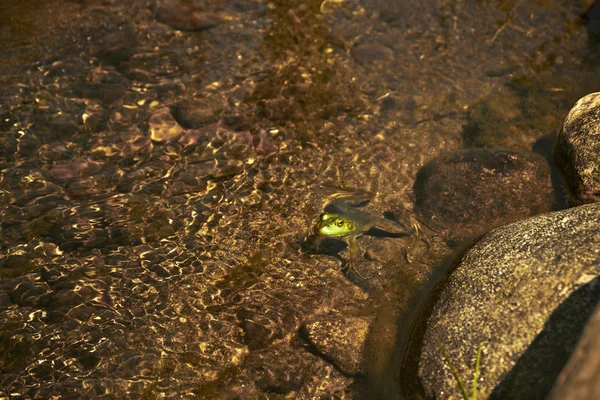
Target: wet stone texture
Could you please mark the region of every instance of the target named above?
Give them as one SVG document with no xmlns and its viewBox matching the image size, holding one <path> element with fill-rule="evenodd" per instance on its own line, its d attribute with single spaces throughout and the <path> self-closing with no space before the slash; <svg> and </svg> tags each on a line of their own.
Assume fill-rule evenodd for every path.
<svg viewBox="0 0 600 400">
<path fill-rule="evenodd" d="M 600 142 L 600 93 L 591 93 L 578 101 L 573 107 L 566 118 L 558 139 L 555 150 L 555 160 L 565 175 L 572 194 L 570 201 L 573 205 L 600 201 Z"/>
<path fill-rule="evenodd" d="M 600 205 L 593 204 L 557 212 L 544 214 L 499 228 L 487 234 L 461 257 L 454 271 L 448 279 L 428 320 L 421 353 L 419 374 L 428 395 L 445 399 L 457 399 L 456 383 L 443 356 L 442 345 L 463 381 L 468 382 L 472 377 L 476 348 L 481 343 L 483 347 L 479 395 L 496 399 L 520 399 L 543 398 L 549 393 L 556 378 L 576 346 L 586 321 L 593 312 L 600 298 Z"/>
<path fill-rule="evenodd" d="M 364 343 L 367 337 L 372 318 L 346 317 L 333 313 L 333 315 L 328 315 L 316 316 L 304 324 L 301 332 L 306 338 L 309 343 L 314 346 L 315 350 L 330 360 L 344 373 L 348 375 L 358 375 L 361 371 L 361 365 Z"/>
<path fill-rule="evenodd" d="M 416 208 L 423 218 L 425 224 L 435 230 L 440 230 L 445 232 L 449 240 L 461 241 L 497 226 L 509 223 L 536 214 L 551 211 L 553 207 L 554 197 L 548 164 L 544 158 L 532 153 L 472 149 L 456 151 L 439 156 L 428 163 L 419 171 L 415 183 Z"/>
<path fill-rule="evenodd" d="M 305 372 L 307 368 L 316 361 L 310 354 L 297 352 L 290 347 L 284 344 L 280 345 L 275 345 L 265 349 L 252 352 L 245 362 L 245 366 L 257 387 L 266 392 L 282 393 L 283 394 L 298 391 L 302 386 Z M 293 365 L 293 369 L 289 367 Z"/>
</svg>

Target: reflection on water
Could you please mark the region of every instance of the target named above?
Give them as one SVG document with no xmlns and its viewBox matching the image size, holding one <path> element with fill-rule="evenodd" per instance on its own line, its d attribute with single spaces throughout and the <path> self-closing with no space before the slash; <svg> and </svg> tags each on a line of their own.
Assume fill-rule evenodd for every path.
<svg viewBox="0 0 600 400">
<path fill-rule="evenodd" d="M 486 143 L 485 113 L 492 113 L 497 124 L 513 124 L 530 104 L 544 100 L 539 115 L 526 115 L 530 124 L 507 140 L 488 134 L 495 141 L 528 151 L 535 140 L 555 127 L 561 113 L 580 92 L 590 68 L 568 74 L 567 53 L 580 50 L 580 29 L 569 26 L 574 9 L 561 14 L 544 5 L 530 6 L 564 35 L 556 41 L 542 24 L 535 26 L 523 15 L 487 5 L 429 4 L 430 11 L 386 1 L 256 1 L 236 0 L 227 2 L 65 1 L 53 2 L 24 1 L 0 3 L 1 78 L 0 109 L 0 383 L 4 396 L 47 398 L 52 396 L 113 397 L 288 398 L 361 396 L 355 379 L 306 345 L 297 333 L 304 320 L 329 310 L 374 316 L 386 304 L 368 346 L 373 367 L 366 374 L 396 390 L 389 355 L 397 344 L 380 332 L 395 336 L 395 317 L 428 282 L 449 249 L 437 232 L 425 229 L 426 238 L 414 247 L 401 239 L 365 237 L 362 275 L 343 275 L 339 258 L 305 251 L 302 245 L 312 222 L 327 201 L 317 190 L 324 183 L 361 188 L 377 194 L 370 207 L 379 215 L 413 209 L 413 180 L 420 167 L 436 154 L 462 146 L 465 121 L 471 118 L 473 144 Z M 467 113 L 473 103 L 497 96 L 517 96 L 507 107 L 492 102 Z M 558 82 L 562 91 L 547 89 L 556 73 L 581 78 Z M 497 19 L 508 18 L 501 33 L 495 25 Z M 530 39 L 515 49 L 524 29 Z M 528 58 L 535 51 L 542 60 Z"/>
</svg>

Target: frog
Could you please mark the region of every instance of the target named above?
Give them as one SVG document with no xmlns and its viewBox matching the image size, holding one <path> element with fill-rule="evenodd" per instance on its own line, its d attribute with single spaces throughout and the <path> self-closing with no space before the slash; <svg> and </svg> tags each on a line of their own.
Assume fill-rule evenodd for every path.
<svg viewBox="0 0 600 400">
<path fill-rule="evenodd" d="M 409 236 L 416 231 L 416 226 L 410 219 L 401 216 L 397 221 L 378 216 L 359 209 L 370 201 L 373 195 L 369 192 L 359 189 L 351 190 L 338 190 L 333 194 L 334 200 L 325 207 L 313 229 L 316 239 L 333 238 L 345 242 L 348 247 L 350 256 L 349 267 L 357 260 L 359 252 L 357 238 L 372 230 L 376 230 L 382 235 L 396 237 Z"/>
</svg>

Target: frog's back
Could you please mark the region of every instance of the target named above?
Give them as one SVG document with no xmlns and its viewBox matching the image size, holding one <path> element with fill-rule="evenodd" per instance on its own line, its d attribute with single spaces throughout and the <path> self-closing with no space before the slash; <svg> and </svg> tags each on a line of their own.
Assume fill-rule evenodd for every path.
<svg viewBox="0 0 600 400">
<path fill-rule="evenodd" d="M 330 192 L 330 196 L 335 198 L 332 202 L 325 207 L 325 211 L 334 214 L 340 215 L 353 221 L 357 227 L 357 233 L 361 234 L 373 228 L 393 234 L 410 234 L 413 229 L 412 223 L 406 218 L 401 218 L 397 221 L 388 219 L 368 213 L 357 208 L 366 205 L 371 199 L 373 195 L 369 192 L 359 189 L 343 189 L 327 186 L 322 186 L 323 189 Z"/>
</svg>

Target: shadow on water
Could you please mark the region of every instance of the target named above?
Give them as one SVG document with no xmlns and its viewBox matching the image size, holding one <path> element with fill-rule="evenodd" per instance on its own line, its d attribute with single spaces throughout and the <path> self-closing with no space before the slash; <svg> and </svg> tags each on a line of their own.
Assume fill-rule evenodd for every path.
<svg viewBox="0 0 600 400">
<path fill-rule="evenodd" d="M 373 326 L 385 325 L 385 322 L 378 322 L 377 319 L 395 319 L 395 325 L 398 329 L 396 333 L 394 353 L 385 359 L 387 365 L 376 365 L 381 356 L 377 346 L 378 338 L 373 336 L 382 336 L 381 332 L 371 333 L 365 349 L 364 368 L 367 372 L 364 381 L 359 384 L 359 393 L 363 398 L 391 400 L 426 399 L 418 374 L 419 358 L 428 318 L 442 291 L 447 279 L 462 259 L 465 252 L 478 242 L 482 235 L 464 242 L 464 244 L 445 259 L 436 270 L 431 278 L 407 303 L 399 313 L 394 313 L 392 309 L 379 312 Z"/>
<path fill-rule="evenodd" d="M 600 300 L 600 278 L 597 277 L 574 292 L 556 308 L 547 321 L 542 330 L 520 358 L 512 369 L 496 387 L 490 396 L 491 400 L 545 398 L 551 390 L 556 379 L 572 354 L 584 330 L 586 323 L 593 313 Z"/>
<path fill-rule="evenodd" d="M 554 161 L 554 149 L 557 139 L 557 135 L 554 133 L 550 133 L 542 137 L 535 142 L 532 149 L 533 152 L 545 157 L 550 168 L 551 180 L 552 185 L 555 196 L 555 206 L 557 210 L 565 209 L 568 207 L 565 192 L 567 190 L 566 181 L 562 173 Z"/>
</svg>

